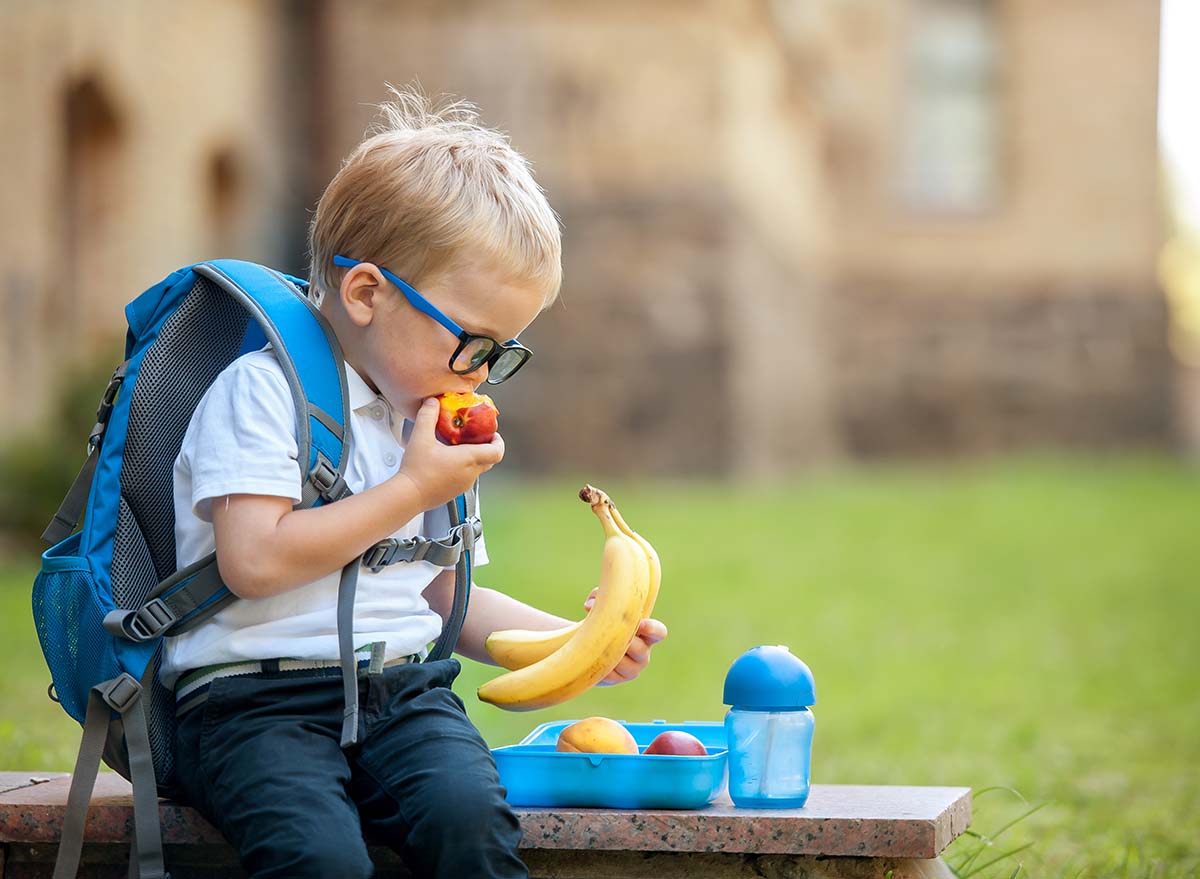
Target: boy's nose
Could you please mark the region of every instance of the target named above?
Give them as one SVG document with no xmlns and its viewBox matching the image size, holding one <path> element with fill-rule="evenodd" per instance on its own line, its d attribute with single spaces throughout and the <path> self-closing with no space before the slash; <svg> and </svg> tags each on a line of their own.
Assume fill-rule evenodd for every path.
<svg viewBox="0 0 1200 879">
<path fill-rule="evenodd" d="M 477 391 L 478 387 L 485 382 L 489 374 L 489 366 L 486 361 L 477 369 L 461 377 L 465 379 L 471 383 L 471 392 Z"/>
</svg>

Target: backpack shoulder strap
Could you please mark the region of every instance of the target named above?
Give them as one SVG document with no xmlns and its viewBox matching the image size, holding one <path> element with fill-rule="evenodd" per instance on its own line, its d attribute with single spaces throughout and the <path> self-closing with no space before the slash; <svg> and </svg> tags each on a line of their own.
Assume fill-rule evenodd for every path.
<svg viewBox="0 0 1200 879">
<path fill-rule="evenodd" d="M 414 561 L 418 558 L 442 566 L 455 563 L 455 588 L 450 614 L 444 622 L 441 634 L 424 661 L 435 661 L 450 657 L 460 635 L 467 608 L 472 577 L 472 563 L 474 546 L 480 532 L 476 501 L 478 486 L 478 482 L 462 495 L 447 504 L 452 528 L 446 539 L 438 541 L 385 541 L 345 566 L 340 577 L 337 605 L 337 622 L 340 661 L 343 679 L 344 711 L 340 744 L 344 749 L 359 743 L 357 665 L 352 639 L 353 627 L 353 606 L 359 567 L 364 566 L 377 570 L 385 564 Z M 373 566 L 366 557 L 381 546 L 387 546 L 389 553 L 402 548 L 386 561 Z M 372 655 L 382 650 L 384 645 L 372 644 Z"/>
<path fill-rule="evenodd" d="M 296 281 L 272 269 L 254 263 L 237 260 L 220 260 L 196 265 L 193 271 L 220 287 L 251 313 L 264 338 L 271 343 L 289 386 L 295 406 L 298 456 L 306 471 L 299 508 L 311 507 L 349 495 L 344 477 L 353 439 L 345 428 L 349 404 L 344 362 L 341 348 L 326 320 Z M 160 582 L 139 609 L 110 611 L 103 622 L 110 633 L 135 641 L 150 641 L 165 633 L 180 634 L 206 620 L 233 599 L 220 578 L 213 553 Z"/>
<path fill-rule="evenodd" d="M 244 261 L 222 260 L 182 269 L 135 301 L 127 311 L 132 332 L 158 310 L 173 308 L 178 301 L 159 295 L 192 272 L 216 284 L 251 313 L 264 338 L 273 345 L 295 402 L 299 459 L 307 468 L 300 506 L 308 507 L 339 499 L 349 493 L 343 476 L 352 440 L 347 429 L 348 393 L 342 352 L 327 322 L 301 289 L 304 284 L 268 268 Z M 66 879 L 76 872 L 83 840 L 87 807 L 114 711 L 121 716 L 135 804 L 135 835 L 130 864 L 143 879 L 165 877 L 157 807 L 155 770 L 147 724 L 148 704 L 156 662 L 150 661 L 140 682 L 127 673 L 92 688 L 84 722 L 84 735 L 69 795 L 67 816 L 55 868 L 54 879 Z M 214 553 L 158 584 L 141 608 L 113 610 L 102 621 L 109 633 L 136 642 L 157 641 L 166 631 L 181 632 L 209 616 L 234 597 L 220 580 Z M 122 366 L 107 389 L 89 447 L 89 459 L 47 533 L 47 539 L 71 534 L 86 503 L 105 426 L 124 373 Z"/>
<path fill-rule="evenodd" d="M 198 265 L 196 271 L 227 291 L 250 311 L 273 346 L 289 384 L 296 407 L 299 457 L 307 466 L 301 506 L 314 506 L 348 495 L 343 475 L 349 457 L 351 438 L 345 428 L 349 413 L 348 391 L 342 350 L 330 327 L 313 302 L 295 284 L 280 273 L 257 264 L 236 260 L 220 260 Z"/>
<path fill-rule="evenodd" d="M 478 482 L 465 493 L 449 503 L 452 532 L 458 530 L 461 535 L 461 553 L 456 563 L 456 580 L 451 612 L 445 623 L 440 637 L 425 661 L 434 661 L 450 657 L 459 637 L 468 606 L 474 557 L 474 545 L 480 533 L 477 511 L 477 500 Z"/>
</svg>

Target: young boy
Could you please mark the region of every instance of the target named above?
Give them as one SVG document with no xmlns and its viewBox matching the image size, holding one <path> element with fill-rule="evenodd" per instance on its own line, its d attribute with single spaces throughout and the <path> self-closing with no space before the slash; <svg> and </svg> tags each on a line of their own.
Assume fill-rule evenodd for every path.
<svg viewBox="0 0 1200 879">
<path fill-rule="evenodd" d="M 383 108 L 387 123 L 352 153 L 324 192 L 311 228 L 311 286 L 343 349 L 348 377 L 352 452 L 345 477 L 353 495 L 314 509 L 292 509 L 302 496 L 292 402 L 280 365 L 269 348 L 236 359 L 218 378 L 195 410 L 176 463 L 174 480 L 178 564 L 187 565 L 215 548 L 223 581 L 240 598 L 194 630 L 168 640 L 162 674 L 180 704 L 176 764 L 181 791 L 229 838 L 252 877 L 364 877 L 373 874 L 363 834 L 394 847 L 415 875 L 462 878 L 527 876 L 517 853 L 521 830 L 505 799 L 490 751 L 450 687 L 461 667 L 456 659 L 420 663 L 451 605 L 455 571 L 419 562 L 361 571 L 354 614 L 354 646 L 386 642 L 385 671 L 359 679 L 361 744 L 340 748 L 343 704 L 335 609 L 340 569 L 387 537 L 444 536 L 449 524 L 443 506 L 504 457 L 499 434 L 487 445 L 444 446 L 436 439 L 437 395 L 511 377 L 529 357 L 515 340 L 556 296 L 561 278 L 559 224 L 524 160 L 499 133 L 481 127 L 467 104 L 436 114 L 419 94 L 398 93 Z M 484 640 L 494 629 L 559 627 L 567 622 L 488 588 L 474 586 L 457 650 L 487 663 Z M 634 679 L 646 665 L 652 645 L 667 635 L 662 623 L 645 619 L 626 655 L 605 684 Z M 388 277 L 402 279 L 464 332 L 457 335 Z M 475 566 L 488 561 L 483 540 L 476 543 Z"/>
</svg>

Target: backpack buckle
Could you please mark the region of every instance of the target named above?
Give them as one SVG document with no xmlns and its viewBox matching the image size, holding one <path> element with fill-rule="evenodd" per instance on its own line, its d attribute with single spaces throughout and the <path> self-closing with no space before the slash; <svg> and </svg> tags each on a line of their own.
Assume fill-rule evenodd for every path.
<svg viewBox="0 0 1200 879">
<path fill-rule="evenodd" d="M 463 550 L 471 553 L 474 549 L 475 544 L 482 535 L 483 530 L 481 519 L 477 516 L 471 516 L 460 526 L 462 529 Z"/>
<path fill-rule="evenodd" d="M 120 676 L 106 683 L 100 691 L 102 697 L 109 707 L 123 715 L 137 700 L 141 694 L 141 687 L 137 680 L 127 673 L 122 673 Z"/>
<path fill-rule="evenodd" d="M 317 461 L 308 473 L 309 480 L 317 489 L 319 494 L 327 501 L 335 501 L 348 493 L 346 482 L 342 474 L 322 455 L 318 454 Z"/>
<path fill-rule="evenodd" d="M 113 372 L 96 413 L 97 420 L 89 437 L 88 448 L 89 455 L 98 447 L 114 408 L 116 399 L 127 372 L 128 360 L 118 366 Z"/>
<path fill-rule="evenodd" d="M 160 598 L 153 598 L 137 610 L 128 622 L 129 629 L 141 640 L 150 640 L 159 636 L 172 624 L 177 620 L 176 616 Z"/>
<path fill-rule="evenodd" d="M 394 538 L 388 538 L 368 548 L 360 564 L 373 572 L 377 573 L 391 563 L 398 546 L 398 541 Z"/>
</svg>

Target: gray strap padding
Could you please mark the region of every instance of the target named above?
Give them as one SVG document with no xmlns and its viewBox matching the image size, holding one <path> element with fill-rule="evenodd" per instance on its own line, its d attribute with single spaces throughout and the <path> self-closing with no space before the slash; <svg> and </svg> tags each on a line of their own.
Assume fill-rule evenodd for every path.
<svg viewBox="0 0 1200 879">
<path fill-rule="evenodd" d="M 52 879 L 74 879 L 78 869 L 84 838 L 87 812 L 97 775 L 109 725 L 110 710 L 98 687 L 92 689 L 89 695 L 81 744 L 72 776 L 65 817 Z"/>
<path fill-rule="evenodd" d="M 139 697 L 126 711 L 122 712 L 133 794 L 135 834 L 131 850 L 131 865 L 136 859 L 138 879 L 164 879 L 165 873 L 158 806 L 157 787 L 146 715 L 146 699 Z M 151 663 L 147 673 L 152 675 L 155 663 Z"/>
<path fill-rule="evenodd" d="M 93 448 L 79 472 L 50 523 L 42 534 L 42 539 L 50 545 L 57 545 L 73 533 L 84 512 L 90 492 L 99 454 L 98 448 Z"/>
<path fill-rule="evenodd" d="M 116 398 L 127 372 L 129 361 L 125 361 L 114 370 L 96 412 L 97 420 L 89 438 L 87 458 L 59 508 L 42 535 L 43 540 L 52 545 L 58 544 L 74 531 L 85 511 L 97 462 L 100 445 L 115 404 Z"/>
<path fill-rule="evenodd" d="M 151 598 L 161 600 L 177 620 L 185 620 L 172 625 L 169 634 L 173 636 L 187 632 L 205 621 L 237 597 L 231 593 L 213 601 L 213 596 L 225 588 L 219 570 L 215 552 L 204 557 L 166 580 L 151 593 Z M 178 588 L 171 588 L 182 579 L 188 581 Z"/>
<path fill-rule="evenodd" d="M 468 607 L 471 576 L 467 564 L 468 553 L 473 552 L 476 534 L 473 528 L 463 532 L 463 548 L 457 562 L 455 576 L 455 588 L 451 612 L 444 624 L 442 632 L 434 647 L 427 656 L 426 661 L 436 661 L 450 657 L 457 642 Z M 467 522 L 463 523 L 457 507 L 457 498 L 449 503 L 450 522 L 454 525 L 467 524 L 473 521 L 477 522 L 477 482 L 464 496 Z"/>
<path fill-rule="evenodd" d="M 361 559 L 355 559 L 343 568 L 340 580 L 337 603 L 337 620 L 339 655 L 343 679 L 344 699 L 343 723 L 340 744 L 343 749 L 358 743 L 358 689 L 357 664 L 353 644 L 353 620 L 354 600 Z"/>
<path fill-rule="evenodd" d="M 308 408 L 309 415 L 318 421 L 335 436 L 340 441 L 344 441 L 344 431 L 341 425 L 339 425 L 333 417 L 319 407 L 309 403 Z"/>
<path fill-rule="evenodd" d="M 116 609 L 105 615 L 103 622 L 104 628 L 111 634 L 139 643 L 152 640 L 170 631 L 173 636 L 188 631 L 206 620 L 236 597 L 230 593 L 217 600 L 212 600 L 224 587 L 217 564 L 215 552 L 210 554 L 174 574 L 155 587 L 144 604 L 134 609 Z M 194 616 L 181 623 L 190 613 Z"/>
<path fill-rule="evenodd" d="M 117 711 L 123 720 L 133 788 L 136 857 L 140 879 L 165 879 L 159 822 L 157 792 L 141 685 L 128 673 L 91 688 L 86 712 L 81 745 L 72 777 L 65 818 L 53 875 L 54 879 L 73 879 L 77 873 L 85 834 L 87 812 L 110 727 L 112 711 Z"/>
</svg>

